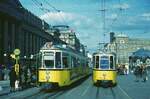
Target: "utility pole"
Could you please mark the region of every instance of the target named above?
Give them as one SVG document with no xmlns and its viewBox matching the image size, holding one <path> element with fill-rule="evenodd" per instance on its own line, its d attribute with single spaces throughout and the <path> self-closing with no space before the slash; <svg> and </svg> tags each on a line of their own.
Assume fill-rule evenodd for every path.
<svg viewBox="0 0 150 99">
<path fill-rule="evenodd" d="M 105 15 L 106 11 L 105 4 L 105 0 L 102 0 L 101 6 L 101 10 L 100 10 L 102 15 L 103 25 L 103 31 L 104 41 L 103 41 L 105 44 L 105 35 L 106 37 L 105 28 L 105 23 L 106 25 L 105 20 Z"/>
<path fill-rule="evenodd" d="M 105 30 L 106 30 L 105 25 L 106 23 L 105 23 L 105 13 L 106 13 L 106 8 L 105 8 L 105 0 L 101 0 L 101 9 L 99 11 L 101 11 L 102 19 L 103 21 L 102 29 L 103 29 L 103 40 L 102 43 L 101 42 L 99 42 L 99 47 L 100 47 L 101 44 L 105 45 L 106 42 L 105 43 L 106 33 L 105 33 L 106 31 Z M 104 50 L 104 46 L 102 50 Z M 100 48 L 99 48 L 100 49 Z"/>
</svg>

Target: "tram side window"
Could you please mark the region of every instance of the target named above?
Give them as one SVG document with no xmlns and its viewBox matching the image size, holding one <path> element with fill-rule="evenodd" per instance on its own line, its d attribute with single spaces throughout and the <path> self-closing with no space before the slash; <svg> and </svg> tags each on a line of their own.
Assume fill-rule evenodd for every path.
<svg viewBox="0 0 150 99">
<path fill-rule="evenodd" d="M 61 68 L 61 52 L 56 52 L 55 58 L 56 68 Z"/>
<path fill-rule="evenodd" d="M 78 57 L 76 60 L 76 67 L 81 66 L 80 59 Z"/>
<path fill-rule="evenodd" d="M 76 67 L 76 58 L 74 57 L 72 57 L 72 63 L 73 67 Z"/>
<path fill-rule="evenodd" d="M 110 56 L 110 68 L 113 69 L 114 62 L 113 61 L 113 56 Z"/>
<path fill-rule="evenodd" d="M 99 68 L 99 56 L 96 56 L 96 68 Z"/>
<path fill-rule="evenodd" d="M 74 63 L 72 55 L 71 57 L 71 65 L 72 69 L 74 67 Z"/>
<path fill-rule="evenodd" d="M 35 63 L 37 67 L 43 66 L 42 65 L 42 60 L 41 62 L 42 58 L 42 53 L 40 53 L 34 58 L 36 59 Z"/>
<path fill-rule="evenodd" d="M 69 58 L 68 54 L 63 53 L 62 59 L 63 63 L 63 68 L 68 68 L 69 66 Z"/>
</svg>

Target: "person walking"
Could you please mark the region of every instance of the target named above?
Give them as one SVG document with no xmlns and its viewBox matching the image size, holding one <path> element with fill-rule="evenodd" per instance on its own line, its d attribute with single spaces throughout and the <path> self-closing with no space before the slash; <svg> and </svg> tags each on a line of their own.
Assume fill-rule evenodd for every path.
<svg viewBox="0 0 150 99">
<path fill-rule="evenodd" d="M 148 79 L 148 73 L 146 65 L 143 65 L 142 68 L 142 74 L 143 82 L 146 82 Z"/>
<path fill-rule="evenodd" d="M 10 85 L 11 88 L 10 91 L 13 92 L 15 91 L 15 84 L 16 78 L 16 74 L 14 66 L 13 66 L 10 72 L 9 73 Z"/>
<path fill-rule="evenodd" d="M 134 72 L 135 77 L 136 77 L 135 81 L 138 82 L 139 82 L 140 76 L 141 75 L 140 70 L 140 66 L 136 66 Z"/>
</svg>

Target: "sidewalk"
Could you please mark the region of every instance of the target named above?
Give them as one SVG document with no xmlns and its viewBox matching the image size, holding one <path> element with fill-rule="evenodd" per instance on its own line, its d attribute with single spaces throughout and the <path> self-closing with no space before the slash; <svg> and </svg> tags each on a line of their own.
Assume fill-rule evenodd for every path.
<svg viewBox="0 0 150 99">
<path fill-rule="evenodd" d="M 9 98 L 12 99 L 16 99 L 14 98 L 19 99 L 19 98 L 22 99 L 27 98 L 31 96 L 40 92 L 41 90 L 42 89 L 38 87 L 35 87 L 31 88 L 21 91 L 16 92 L 9 95 Z"/>
<path fill-rule="evenodd" d="M 3 80 L 5 81 L 0 81 L 0 96 L 6 94 L 8 94 L 10 91 L 10 81 L 8 80 Z"/>
<path fill-rule="evenodd" d="M 23 89 L 25 90 L 18 91 L 11 93 L 10 90 L 10 81 L 8 80 L 6 81 L 0 81 L 0 97 L 10 96 L 8 97 L 10 98 L 17 97 L 21 97 L 21 98 L 30 96 L 39 92 L 40 92 L 41 88 L 39 87 L 34 87 Z"/>
</svg>

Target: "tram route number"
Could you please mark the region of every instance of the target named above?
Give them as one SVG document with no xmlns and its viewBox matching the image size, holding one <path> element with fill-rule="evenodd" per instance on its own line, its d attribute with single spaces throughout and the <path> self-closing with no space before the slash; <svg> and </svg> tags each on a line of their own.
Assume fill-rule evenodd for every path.
<svg viewBox="0 0 150 99">
<path fill-rule="evenodd" d="M 46 80 L 49 81 L 50 77 L 50 72 L 48 71 L 46 71 Z"/>
</svg>

